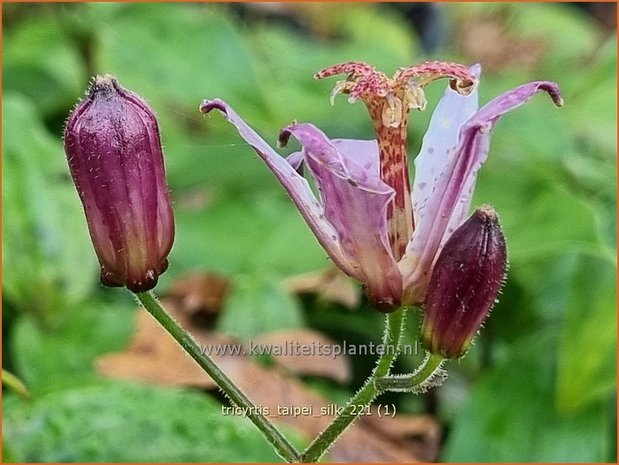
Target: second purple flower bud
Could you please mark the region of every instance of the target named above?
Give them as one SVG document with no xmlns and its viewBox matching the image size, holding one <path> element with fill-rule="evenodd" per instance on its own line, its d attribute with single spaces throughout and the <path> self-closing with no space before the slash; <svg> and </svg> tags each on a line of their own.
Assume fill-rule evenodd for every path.
<svg viewBox="0 0 619 465">
<path fill-rule="evenodd" d="M 471 342 L 489 313 L 497 297 L 505 278 L 507 267 L 507 255 L 505 241 L 496 213 L 492 207 L 485 205 L 475 211 L 447 240 L 434 266 L 427 292 L 422 329 L 423 343 L 429 351 L 447 358 L 457 358 L 465 354 Z"/>
</svg>

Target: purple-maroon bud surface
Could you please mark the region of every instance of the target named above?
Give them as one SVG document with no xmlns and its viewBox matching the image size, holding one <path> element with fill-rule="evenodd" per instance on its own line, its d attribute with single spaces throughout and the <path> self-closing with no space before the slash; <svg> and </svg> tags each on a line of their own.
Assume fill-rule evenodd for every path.
<svg viewBox="0 0 619 465">
<path fill-rule="evenodd" d="M 95 77 L 85 97 L 76 107 L 68 119 L 64 134 L 64 145 L 72 177 L 83 205 L 91 237 L 101 268 L 101 282 L 108 286 L 124 286 L 135 292 L 143 292 L 154 288 L 159 277 L 168 267 L 167 257 L 174 241 L 174 218 L 165 175 L 164 163 L 158 125 L 154 113 L 144 100 L 136 94 L 120 86 L 113 76 Z"/>
<path fill-rule="evenodd" d="M 449 358 L 457 358 L 465 354 L 471 342 L 489 313 L 497 297 L 505 277 L 507 266 L 507 255 L 504 237 L 495 210 L 489 206 L 482 206 L 473 213 L 450 237 L 445 244 L 434 266 L 427 291 L 422 331 L 423 343 L 430 352 Z"/>
</svg>

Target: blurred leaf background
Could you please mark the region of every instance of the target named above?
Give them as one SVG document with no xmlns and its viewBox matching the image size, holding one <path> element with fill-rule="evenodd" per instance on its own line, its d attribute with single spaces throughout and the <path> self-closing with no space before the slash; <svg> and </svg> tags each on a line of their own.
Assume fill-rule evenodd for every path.
<svg viewBox="0 0 619 465">
<path fill-rule="evenodd" d="M 468 63 L 481 62 L 485 70 L 480 89 L 482 103 L 513 86 L 534 79 L 559 81 L 567 105 L 559 112 L 542 96 L 504 118 L 495 130 L 490 158 L 480 175 L 475 203 L 492 203 L 499 211 L 509 244 L 511 271 L 502 297 L 473 349 L 464 360 L 449 363 L 450 378 L 443 387 L 424 396 L 390 396 L 402 415 L 428 414 L 437 419 L 443 429 L 438 461 L 483 461 L 616 462 L 616 32 L 573 4 L 443 4 L 430 6 L 432 14 L 415 31 L 409 20 L 417 17 L 401 5 L 367 4 L 226 5 L 93 3 L 89 4 L 3 4 L 3 40 L 2 300 L 3 367 L 23 381 L 29 393 L 28 399 L 8 388 L 3 391 L 3 457 L 5 461 L 253 461 L 274 461 L 278 459 L 248 420 L 220 415 L 222 400 L 215 392 L 106 379 L 94 367 L 99 355 L 126 349 L 134 330 L 136 307 L 126 291 L 102 289 L 79 201 L 69 178 L 61 140 L 63 122 L 95 73 L 113 73 L 122 84 L 145 97 L 159 116 L 176 216 L 177 238 L 158 291 L 163 293 L 187 273 L 210 272 L 229 279 L 232 291 L 208 328 L 246 340 L 271 331 L 306 328 L 321 332 L 336 341 L 379 341 L 382 321 L 362 300 L 353 310 L 331 300 L 293 293 L 284 284 L 290 277 L 328 267 L 326 257 L 282 189 L 249 148 L 219 116 L 202 117 L 197 110 L 202 98 L 224 98 L 266 138 L 274 143 L 279 129 L 294 120 L 312 122 L 334 137 L 373 137 L 363 105 L 348 105 L 343 97 L 332 108 L 327 101 L 333 82 L 313 81 L 312 74 L 324 66 L 349 60 L 364 60 L 387 72 L 423 59 L 447 59 Z M 371 357 L 352 359 L 352 380 L 344 385 L 310 375 L 300 379 L 307 388 L 339 403 L 353 393 L 374 365 Z M 412 117 L 410 153 L 418 150 L 431 110 Z M 439 82 L 427 90 L 430 110 L 444 87 Z M 418 356 L 400 359 L 399 370 L 414 369 Z M 414 340 L 416 317 L 412 316 L 409 339 Z"/>
</svg>

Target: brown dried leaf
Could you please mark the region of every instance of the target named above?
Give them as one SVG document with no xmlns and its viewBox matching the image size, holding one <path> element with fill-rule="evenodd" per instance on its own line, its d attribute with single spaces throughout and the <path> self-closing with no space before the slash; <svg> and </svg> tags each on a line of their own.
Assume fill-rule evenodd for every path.
<svg viewBox="0 0 619 465">
<path fill-rule="evenodd" d="M 362 420 L 367 426 L 374 429 L 381 434 L 387 439 L 396 444 L 404 446 L 413 452 L 425 462 L 433 462 L 437 460 L 439 454 L 442 435 L 442 429 L 440 424 L 433 416 L 427 415 L 412 415 L 396 413 L 394 417 L 379 417 L 377 407 L 373 406 L 371 411 L 377 413 L 370 416 L 366 416 Z"/>
<path fill-rule="evenodd" d="M 173 386 L 181 385 L 211 389 L 216 387 L 215 383 L 202 370 L 178 345 L 152 317 L 146 311 L 139 311 L 136 316 L 136 331 L 132 341 L 127 351 L 102 356 L 96 361 L 97 370 L 105 376 L 129 380 L 142 381 L 153 384 Z M 229 338 L 215 333 L 211 333 L 202 337 L 203 343 L 214 344 L 224 344 L 232 342 Z M 180 312 L 176 311 L 175 317 L 187 323 L 188 319 Z M 173 308 L 171 301 L 162 301 L 167 308 Z"/>
<path fill-rule="evenodd" d="M 546 54 L 548 47 L 544 36 L 523 38 L 512 34 L 507 28 L 507 20 L 501 14 L 479 17 L 468 17 L 459 27 L 460 46 L 465 54 L 474 58 L 474 60 L 483 63 L 486 70 L 502 70 L 508 68 L 534 68 Z"/>
<path fill-rule="evenodd" d="M 307 329 L 289 329 L 263 334 L 254 339 L 254 343 L 267 346 L 272 350 L 271 354 L 279 366 L 294 374 L 317 376 L 331 379 L 342 384 L 349 382 L 352 376 L 350 362 L 346 355 L 341 354 L 341 347 L 334 341 L 318 331 Z"/>
<path fill-rule="evenodd" d="M 168 291 L 167 296 L 178 300 L 178 306 L 186 313 L 194 316 L 200 314 L 207 316 L 209 321 L 220 311 L 227 296 L 230 289 L 230 283 L 228 279 L 217 274 L 204 272 L 202 273 L 194 273 L 185 275 L 175 281 Z"/>
<path fill-rule="evenodd" d="M 285 282 L 286 288 L 291 292 L 299 294 L 305 293 L 318 295 L 319 299 L 340 304 L 350 309 L 357 309 L 360 303 L 360 295 L 358 286 L 349 278 L 335 268 L 329 268 L 321 271 L 308 273 L 289 278 Z"/>
</svg>

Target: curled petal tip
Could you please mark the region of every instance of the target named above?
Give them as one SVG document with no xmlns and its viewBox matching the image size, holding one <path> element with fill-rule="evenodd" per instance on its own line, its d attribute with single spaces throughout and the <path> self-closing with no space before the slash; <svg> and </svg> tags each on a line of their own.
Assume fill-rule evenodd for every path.
<svg viewBox="0 0 619 465">
<path fill-rule="evenodd" d="M 461 79 L 457 78 L 450 81 L 450 85 L 451 89 L 455 91 L 461 95 L 466 96 L 470 95 L 476 87 L 478 80 L 476 79 Z"/>
<path fill-rule="evenodd" d="M 217 99 L 210 100 L 204 99 L 200 105 L 199 109 L 202 114 L 208 114 L 211 110 L 216 109 L 226 114 L 226 110 L 225 106 L 221 100 Z"/>
<path fill-rule="evenodd" d="M 555 98 L 553 98 L 553 100 L 556 106 L 560 108 L 561 107 L 564 105 L 564 101 L 562 97 L 560 95 Z"/>
<path fill-rule="evenodd" d="M 290 125 L 285 128 L 281 129 L 278 136 L 278 140 L 277 144 L 279 148 L 282 148 L 287 146 L 289 139 L 291 135 L 291 131 L 289 130 L 295 125 Z"/>
<path fill-rule="evenodd" d="M 547 81 L 541 83 L 539 87 L 540 90 L 546 91 L 549 95 L 553 102 L 556 107 L 561 107 L 564 105 L 564 101 L 561 95 L 559 87 L 556 82 Z"/>
</svg>

